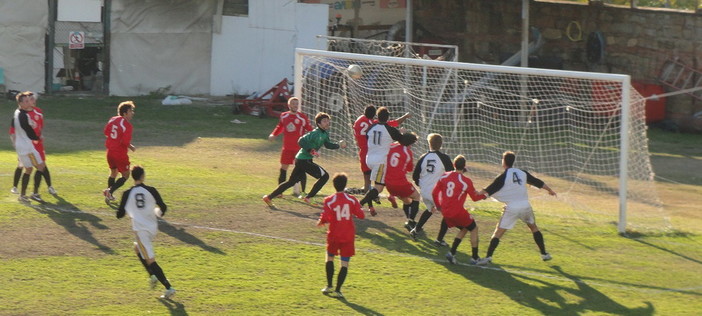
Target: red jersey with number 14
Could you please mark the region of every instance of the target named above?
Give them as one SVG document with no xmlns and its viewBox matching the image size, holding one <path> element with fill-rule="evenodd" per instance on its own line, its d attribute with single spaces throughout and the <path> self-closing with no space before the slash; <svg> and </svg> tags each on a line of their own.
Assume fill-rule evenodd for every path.
<svg viewBox="0 0 702 316">
<path fill-rule="evenodd" d="M 479 195 L 475 189 L 470 178 L 457 171 L 446 172 L 439 180 L 432 191 L 433 200 L 441 209 L 442 214 L 446 217 L 455 217 L 460 213 L 465 212 L 464 204 L 468 195 L 474 202 L 485 198 L 485 195 Z"/>
<path fill-rule="evenodd" d="M 320 217 L 321 222 L 330 224 L 327 233 L 327 242 L 333 242 L 340 243 L 353 241 L 355 237 L 355 225 L 352 217 L 355 216 L 361 219 L 365 218 L 359 201 L 353 196 L 343 192 L 338 192 L 325 198 L 323 202 L 323 211 Z"/>
<path fill-rule="evenodd" d="M 106 136 L 105 147 L 110 151 L 127 153 L 132 137 L 132 124 L 122 116 L 114 116 L 109 120 L 104 129 L 104 135 Z"/>
<path fill-rule="evenodd" d="M 280 114 L 279 122 L 270 135 L 276 136 L 283 133 L 283 150 L 299 150 L 298 139 L 306 133 L 313 130 L 308 118 L 306 115 L 300 112 L 294 112 L 288 111 Z"/>
</svg>

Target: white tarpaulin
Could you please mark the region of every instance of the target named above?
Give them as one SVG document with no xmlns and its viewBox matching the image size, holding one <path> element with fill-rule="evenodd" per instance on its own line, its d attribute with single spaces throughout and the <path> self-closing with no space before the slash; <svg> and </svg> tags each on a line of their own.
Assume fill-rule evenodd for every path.
<svg viewBox="0 0 702 316">
<path fill-rule="evenodd" d="M 110 95 L 144 95 L 170 87 L 168 92 L 176 94 L 208 94 L 210 90 L 210 63 L 212 36 L 212 19 L 215 12 L 217 1 L 196 1 L 182 0 L 160 1 L 128 0 L 117 0 L 112 3 L 110 66 Z"/>
<path fill-rule="evenodd" d="M 48 23 L 48 8 L 46 0 L 24 0 L 22 1 L 0 1 L 0 42 L 2 47 L 0 51 L 0 68 L 4 69 L 5 82 L 7 89 L 11 89 L 24 91 L 29 90 L 37 92 L 44 92 L 45 64 L 45 35 Z"/>
</svg>

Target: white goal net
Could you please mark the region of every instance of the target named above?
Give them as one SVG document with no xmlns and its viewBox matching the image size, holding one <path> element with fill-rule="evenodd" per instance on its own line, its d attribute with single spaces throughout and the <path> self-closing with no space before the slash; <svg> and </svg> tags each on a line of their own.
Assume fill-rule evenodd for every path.
<svg viewBox="0 0 702 316">
<path fill-rule="evenodd" d="M 353 144 L 352 124 L 369 104 L 389 107 L 393 119 L 407 112 L 413 115 L 401 126 L 418 134 L 420 140 L 412 147 L 416 158 L 428 150 L 426 135 L 439 132 L 445 138 L 442 151 L 452 156 L 463 153 L 469 161 L 469 175 L 480 189 L 501 172 L 500 159 L 503 151 L 510 150 L 517 154 L 516 167 L 528 170 L 544 180 L 559 193 L 558 201 L 566 201 L 573 210 L 552 215 L 617 224 L 620 233 L 627 228 L 644 229 L 667 227 L 655 189 L 648 150 L 644 112 L 645 101 L 630 85 L 629 76 L 500 66 L 297 49 L 295 70 L 296 95 L 301 97 L 303 109 L 311 118 L 318 112 L 328 112 L 333 118 L 332 139 L 345 139 Z M 345 171 L 358 183 L 362 182 L 355 145 L 343 150 L 328 150 L 323 152 L 321 162 L 330 172 Z M 363 75 L 356 80 L 348 76 L 345 69 L 351 64 L 360 65 Z M 534 203 L 552 201 L 539 192 L 531 192 Z"/>
</svg>

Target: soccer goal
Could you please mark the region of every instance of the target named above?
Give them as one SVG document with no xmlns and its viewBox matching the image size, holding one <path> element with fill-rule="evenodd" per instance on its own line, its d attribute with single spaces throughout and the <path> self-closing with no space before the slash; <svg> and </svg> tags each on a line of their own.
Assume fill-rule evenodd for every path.
<svg viewBox="0 0 702 316">
<path fill-rule="evenodd" d="M 666 226 L 655 188 L 648 150 L 645 120 L 645 100 L 630 86 L 630 76 L 623 75 L 511 67 L 302 49 L 297 49 L 295 60 L 295 93 L 302 101 L 303 111 L 312 117 L 318 112 L 328 112 L 333 118 L 332 136 L 336 139 L 344 138 L 353 143 L 352 124 L 369 104 L 388 107 L 393 118 L 408 112 L 413 115 L 402 126 L 418 134 L 420 140 L 412 148 L 417 157 L 427 150 L 426 136 L 430 133 L 441 133 L 445 139 L 442 151 L 452 156 L 463 153 L 469 161 L 470 175 L 481 188 L 502 171 L 500 167 L 501 154 L 508 149 L 517 153 L 516 167 L 526 169 L 544 179 L 559 192 L 559 200 L 568 202 L 576 211 L 570 215 L 578 219 L 616 222 L 618 232 L 624 233 L 628 227 L 642 229 Z M 358 172 L 356 147 L 351 145 L 346 150 L 326 151 L 324 160 L 337 164 L 347 160 L 350 166 L 345 171 L 352 175 Z M 363 74 L 360 78 L 352 79 L 345 70 L 352 64 L 360 66 Z M 537 200 L 540 194 L 532 192 Z"/>
</svg>

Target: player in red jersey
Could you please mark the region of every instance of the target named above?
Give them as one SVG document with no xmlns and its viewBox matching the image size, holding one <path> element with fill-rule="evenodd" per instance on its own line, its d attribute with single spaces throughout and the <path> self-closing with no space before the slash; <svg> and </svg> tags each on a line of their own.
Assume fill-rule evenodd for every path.
<svg viewBox="0 0 702 316">
<path fill-rule="evenodd" d="M 118 116 L 111 117 L 104 128 L 105 142 L 107 160 L 110 170 L 110 174 L 108 178 L 108 188 L 103 191 L 106 202 L 115 201 L 113 193 L 125 183 L 129 179 L 130 165 L 128 150 L 135 151 L 135 146 L 131 144 L 133 127 L 130 122 L 134 115 L 135 104 L 131 101 L 124 101 L 118 105 Z M 117 174 L 121 174 L 121 178 L 116 180 Z"/>
<path fill-rule="evenodd" d="M 453 242 L 451 249 L 445 256 L 452 265 L 457 263 L 455 257 L 457 248 L 468 231 L 471 232 L 470 238 L 472 249 L 472 257 L 470 261 L 471 264 L 477 264 L 480 259 L 478 255 L 478 228 L 471 214 L 463 206 L 468 195 L 474 202 L 485 198 L 485 194 L 479 194 L 474 187 L 471 179 L 464 175 L 466 171 L 466 160 L 464 156 L 459 155 L 453 159 L 455 170 L 447 172 L 439 179 L 432 192 L 433 199 L 438 210 L 441 211 L 448 227 L 456 227 L 460 229 Z"/>
<path fill-rule="evenodd" d="M 385 180 L 386 187 L 388 190 L 389 194 L 399 197 L 403 203 L 403 210 L 406 216 L 407 220 L 405 227 L 409 232 L 416 226 L 415 218 L 418 212 L 420 196 L 419 192 L 415 186 L 406 178 L 406 174 L 414 170 L 413 155 L 410 146 L 416 142 L 418 136 L 414 133 L 404 133 L 401 137 L 398 143 L 392 144 L 388 153 L 387 160 L 387 166 Z"/>
<path fill-rule="evenodd" d="M 282 113 L 278 123 L 274 129 L 268 137 L 268 141 L 273 141 L 276 135 L 283 134 L 283 144 L 280 159 L 281 163 L 278 180 L 278 185 L 286 181 L 287 171 L 290 165 L 294 163 L 295 156 L 300 149 L 298 143 L 298 139 L 306 133 L 312 130 L 313 126 L 311 125 L 307 116 L 303 113 L 299 111 L 300 100 L 296 97 L 292 97 L 287 101 L 289 111 Z M 301 189 L 297 189 L 297 183 L 295 186 L 294 194 L 299 196 L 306 188 L 306 175 L 302 179 L 299 183 Z"/>
<path fill-rule="evenodd" d="M 348 180 L 345 173 L 334 174 L 333 181 L 336 193 L 326 197 L 323 202 L 323 210 L 317 223 L 318 226 L 323 226 L 328 223 L 329 227 L 327 232 L 326 269 L 327 286 L 321 290 L 325 295 L 333 292 L 337 298 L 344 298 L 341 289 L 347 274 L 350 259 L 355 253 L 354 239 L 355 237 L 355 228 L 353 216 L 363 220 L 365 216 L 358 200 L 353 196 L 344 192 Z M 338 275 L 336 288 L 332 290 L 333 277 L 334 273 L 334 255 L 341 255 L 341 268 Z"/>
</svg>

